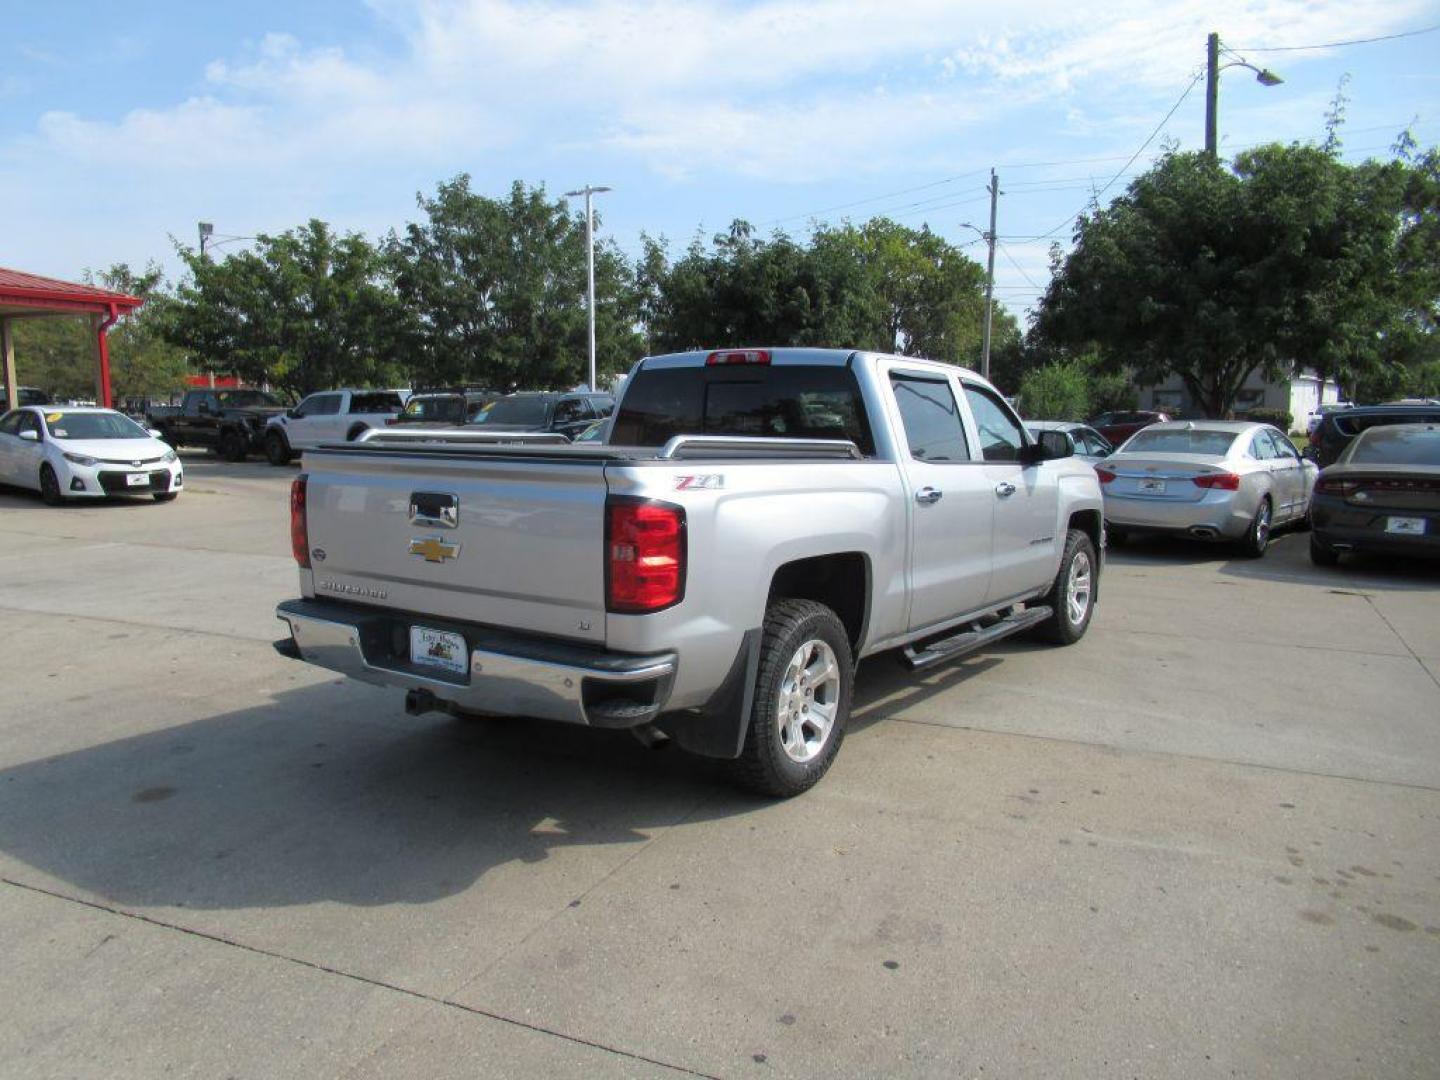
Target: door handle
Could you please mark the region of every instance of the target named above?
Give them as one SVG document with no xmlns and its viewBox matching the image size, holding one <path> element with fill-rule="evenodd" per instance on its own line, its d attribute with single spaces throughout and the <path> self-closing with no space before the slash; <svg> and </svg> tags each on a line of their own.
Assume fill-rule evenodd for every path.
<svg viewBox="0 0 1440 1080">
<path fill-rule="evenodd" d="M 997 496 L 1003 498 L 1007 498 L 1014 494 L 1017 489 L 1014 485 L 1008 482 L 1001 482 L 995 489 Z"/>
<path fill-rule="evenodd" d="M 916 501 L 922 504 L 933 504 L 939 501 L 943 497 L 943 492 L 932 487 L 927 486 L 919 489 L 915 492 L 915 497 Z"/>
</svg>

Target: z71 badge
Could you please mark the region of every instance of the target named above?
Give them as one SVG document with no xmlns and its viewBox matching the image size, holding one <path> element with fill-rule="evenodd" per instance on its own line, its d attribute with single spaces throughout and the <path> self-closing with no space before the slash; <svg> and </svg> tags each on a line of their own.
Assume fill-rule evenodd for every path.
<svg viewBox="0 0 1440 1080">
<path fill-rule="evenodd" d="M 698 475 L 683 475 L 675 477 L 675 490 L 719 490 L 724 488 L 724 474 L 700 474 Z"/>
</svg>

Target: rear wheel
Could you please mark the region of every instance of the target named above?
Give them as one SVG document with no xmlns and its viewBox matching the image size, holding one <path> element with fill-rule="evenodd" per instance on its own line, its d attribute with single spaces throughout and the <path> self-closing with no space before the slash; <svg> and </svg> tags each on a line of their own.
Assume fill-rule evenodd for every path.
<svg viewBox="0 0 1440 1080">
<path fill-rule="evenodd" d="M 292 459 L 292 452 L 284 436 L 273 431 L 266 435 L 265 444 L 265 450 L 266 458 L 272 466 L 283 466 L 289 464 Z"/>
<path fill-rule="evenodd" d="M 1272 504 L 1267 496 L 1261 502 L 1244 538 L 1240 541 L 1240 551 L 1248 557 L 1258 558 L 1264 555 L 1269 545 L 1272 523 Z"/>
<path fill-rule="evenodd" d="M 1058 572 L 1051 589 L 1042 602 L 1051 607 L 1054 614 L 1034 630 L 1037 636 L 1054 644 L 1069 645 L 1079 641 L 1084 635 L 1092 618 L 1098 583 L 1098 565 L 1093 544 L 1089 536 L 1081 530 L 1071 528 L 1068 532 Z"/>
<path fill-rule="evenodd" d="M 39 477 L 41 497 L 46 504 L 52 506 L 60 506 L 66 501 L 65 497 L 53 468 L 48 463 L 41 466 Z"/>
<path fill-rule="evenodd" d="M 1328 568 L 1337 566 L 1340 560 L 1339 553 L 1325 544 L 1313 531 L 1310 538 L 1310 559 L 1314 565 Z"/>
<path fill-rule="evenodd" d="M 749 789 L 771 796 L 790 797 L 808 790 L 828 771 L 842 743 L 853 691 L 853 662 L 850 642 L 842 622 L 830 608 L 810 600 L 779 600 L 767 609 L 761 655 L 749 726 L 741 756 L 733 765 L 736 780 Z"/>
<path fill-rule="evenodd" d="M 246 444 L 239 433 L 232 429 L 228 429 L 220 434 L 218 442 L 218 454 L 227 461 L 234 463 L 242 462 L 247 456 Z"/>
</svg>

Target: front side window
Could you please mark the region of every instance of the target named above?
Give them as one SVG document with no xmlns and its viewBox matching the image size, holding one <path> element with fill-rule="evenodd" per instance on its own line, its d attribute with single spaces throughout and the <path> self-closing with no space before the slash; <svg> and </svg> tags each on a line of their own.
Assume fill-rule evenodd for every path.
<svg viewBox="0 0 1440 1080">
<path fill-rule="evenodd" d="M 1006 408 L 988 392 L 978 387 L 966 384 L 965 393 L 979 433 L 982 455 L 987 462 L 1012 462 L 1018 460 L 1019 451 L 1025 444 L 1023 429 Z"/>
<path fill-rule="evenodd" d="M 281 403 L 276 398 L 265 392 L 253 390 L 229 390 L 220 392 L 214 396 L 223 408 L 281 407 Z"/>
<path fill-rule="evenodd" d="M 892 373 L 891 384 L 900 411 L 911 458 L 933 463 L 969 461 L 970 455 L 958 406 L 949 381 L 915 378 Z"/>
<path fill-rule="evenodd" d="M 403 404 L 398 393 L 377 391 L 352 395 L 348 411 L 353 414 L 392 414 L 401 412 Z"/>
</svg>

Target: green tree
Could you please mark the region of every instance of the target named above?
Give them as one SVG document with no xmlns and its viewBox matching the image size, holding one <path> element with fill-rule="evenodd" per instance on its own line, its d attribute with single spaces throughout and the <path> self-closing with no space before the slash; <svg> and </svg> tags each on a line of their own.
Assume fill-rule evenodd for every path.
<svg viewBox="0 0 1440 1080">
<path fill-rule="evenodd" d="M 1021 380 L 1018 398 L 1020 411 L 1027 419 L 1046 420 L 1084 420 L 1090 412 L 1089 393 L 1090 375 L 1082 360 L 1055 361 L 1029 372 Z"/>
<path fill-rule="evenodd" d="M 138 274 L 123 262 L 98 275 L 101 287 L 143 298 L 145 302 L 139 309 L 122 317 L 108 333 L 113 395 L 118 400 L 128 397 L 163 398 L 183 389 L 189 369 L 184 351 L 172 343 L 167 336 L 169 323 L 175 314 L 175 299 L 166 288 L 162 267 L 152 262 Z"/>
<path fill-rule="evenodd" d="M 1197 154 L 1168 154 L 1108 207 L 1079 219 L 1075 248 L 1064 261 L 1041 302 L 1035 325 L 1038 340 L 1079 349 L 1094 344 L 1109 370 L 1132 369 L 1138 382 L 1157 382 L 1175 373 L 1209 415 L 1226 416 L 1242 383 L 1253 369 L 1275 379 L 1307 366 L 1350 382 L 1384 365 L 1386 335 L 1400 319 L 1405 291 L 1395 256 L 1403 234 L 1401 206 L 1412 167 L 1401 161 L 1348 166 L 1320 147 L 1272 145 L 1242 153 L 1229 170 Z"/>
<path fill-rule="evenodd" d="M 393 281 L 404 310 L 404 349 L 420 381 L 435 384 L 478 382 L 498 386 L 567 386 L 585 380 L 588 370 L 585 231 L 583 214 L 572 215 L 563 201 L 550 202 L 543 189 L 514 183 L 507 199 L 492 199 L 473 192 L 468 174 L 440 184 L 434 198 L 417 197 L 425 218 L 390 236 L 386 249 Z M 643 300 L 634 269 L 613 244 L 600 243 L 595 255 L 597 370 L 607 373 L 626 370 L 643 349 L 637 327 Z"/>
<path fill-rule="evenodd" d="M 278 386 L 298 395 L 337 385 L 392 385 L 402 377 L 397 358 L 400 319 L 396 300 L 384 277 L 384 265 L 375 247 L 359 234 L 336 235 L 326 223 L 312 219 L 307 225 L 273 236 L 257 236 L 253 251 L 235 253 L 217 262 L 182 247 L 179 252 L 191 277 L 180 285 L 172 316 L 165 321 L 168 340 L 189 353 L 198 369 L 235 373 L 248 382 Z"/>
</svg>

